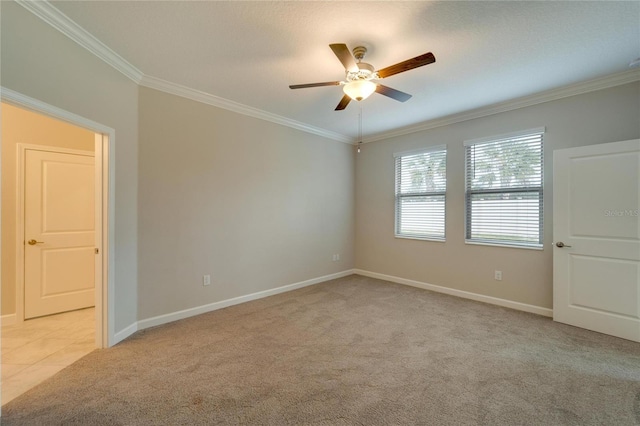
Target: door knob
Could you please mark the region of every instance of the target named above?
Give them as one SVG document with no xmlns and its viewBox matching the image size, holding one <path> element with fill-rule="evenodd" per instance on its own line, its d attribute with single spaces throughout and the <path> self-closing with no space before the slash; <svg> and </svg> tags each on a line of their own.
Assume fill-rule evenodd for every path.
<svg viewBox="0 0 640 426">
<path fill-rule="evenodd" d="M 44 242 L 37 241 L 34 239 L 32 239 L 28 241 L 29 246 L 30 245 L 43 244 Z"/>
<path fill-rule="evenodd" d="M 572 246 L 566 245 L 562 242 L 561 241 L 554 244 L 559 248 L 567 247 L 567 248 Z"/>
</svg>

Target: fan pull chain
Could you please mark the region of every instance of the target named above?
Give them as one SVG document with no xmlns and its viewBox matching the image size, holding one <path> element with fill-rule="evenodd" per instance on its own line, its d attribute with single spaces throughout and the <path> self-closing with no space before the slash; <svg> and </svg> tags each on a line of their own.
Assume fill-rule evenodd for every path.
<svg viewBox="0 0 640 426">
<path fill-rule="evenodd" d="M 359 116 L 359 122 L 358 135 L 358 139 L 357 152 L 359 153 L 361 152 L 362 136 L 362 107 L 360 107 Z"/>
</svg>

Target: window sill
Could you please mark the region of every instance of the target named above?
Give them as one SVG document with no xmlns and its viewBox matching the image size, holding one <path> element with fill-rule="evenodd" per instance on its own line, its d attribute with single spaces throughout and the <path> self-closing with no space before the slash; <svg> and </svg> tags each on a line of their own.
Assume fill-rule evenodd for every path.
<svg viewBox="0 0 640 426">
<path fill-rule="evenodd" d="M 447 240 L 445 238 L 429 237 L 423 237 L 411 236 L 401 235 L 395 234 L 395 238 L 404 239 L 416 240 L 423 241 L 439 242 L 443 243 Z"/>
<path fill-rule="evenodd" d="M 544 250 L 544 245 L 521 245 L 517 244 L 497 243 L 488 242 L 474 241 L 465 240 L 465 244 L 472 245 L 476 245 L 496 247 L 505 248 L 513 248 L 518 249 L 535 250 L 540 251 Z"/>
</svg>

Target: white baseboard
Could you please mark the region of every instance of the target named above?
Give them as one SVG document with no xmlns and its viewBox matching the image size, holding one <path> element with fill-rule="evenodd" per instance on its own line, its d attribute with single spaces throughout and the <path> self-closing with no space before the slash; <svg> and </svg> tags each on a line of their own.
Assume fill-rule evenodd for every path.
<svg viewBox="0 0 640 426">
<path fill-rule="evenodd" d="M 0 318 L 0 324 L 3 325 L 12 325 L 17 323 L 17 317 L 15 313 L 11 314 L 2 315 Z"/>
<path fill-rule="evenodd" d="M 354 274 L 354 270 L 350 269 L 337 273 L 323 276 L 300 282 L 246 295 L 183 310 L 141 320 L 136 323 L 137 329 L 122 338 L 125 338 L 137 330 L 142 330 L 147 328 L 164 324 L 183 319 L 231 306 L 297 289 Z M 133 325 L 122 331 L 116 335 L 124 334 L 125 331 L 133 327 Z"/>
<path fill-rule="evenodd" d="M 360 275 L 415 287 L 464 298 L 491 304 L 527 312 L 549 317 L 553 317 L 553 311 L 552 309 L 494 297 L 465 291 L 436 285 L 421 282 L 359 269 L 355 269 L 354 273 Z"/>
<path fill-rule="evenodd" d="M 138 322 L 135 322 L 124 329 L 120 331 L 115 333 L 113 338 L 113 342 L 110 342 L 110 347 L 113 346 L 127 338 L 133 334 L 139 329 L 138 326 Z"/>
</svg>

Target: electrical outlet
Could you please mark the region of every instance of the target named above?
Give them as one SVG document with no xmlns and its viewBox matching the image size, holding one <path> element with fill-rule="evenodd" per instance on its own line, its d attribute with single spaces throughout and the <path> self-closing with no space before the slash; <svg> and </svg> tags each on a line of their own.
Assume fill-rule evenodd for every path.
<svg viewBox="0 0 640 426">
<path fill-rule="evenodd" d="M 340 254 L 336 254 L 336 260 L 339 261 L 340 259 Z"/>
<path fill-rule="evenodd" d="M 332 257 L 332 261 L 339 261 L 340 259 L 340 254 L 333 254 Z"/>
<path fill-rule="evenodd" d="M 494 279 L 498 281 L 502 281 L 502 271 L 496 270 L 494 272 Z"/>
<path fill-rule="evenodd" d="M 207 274 L 208 275 L 203 275 L 203 286 L 206 286 L 211 285 L 211 276 Z"/>
</svg>

